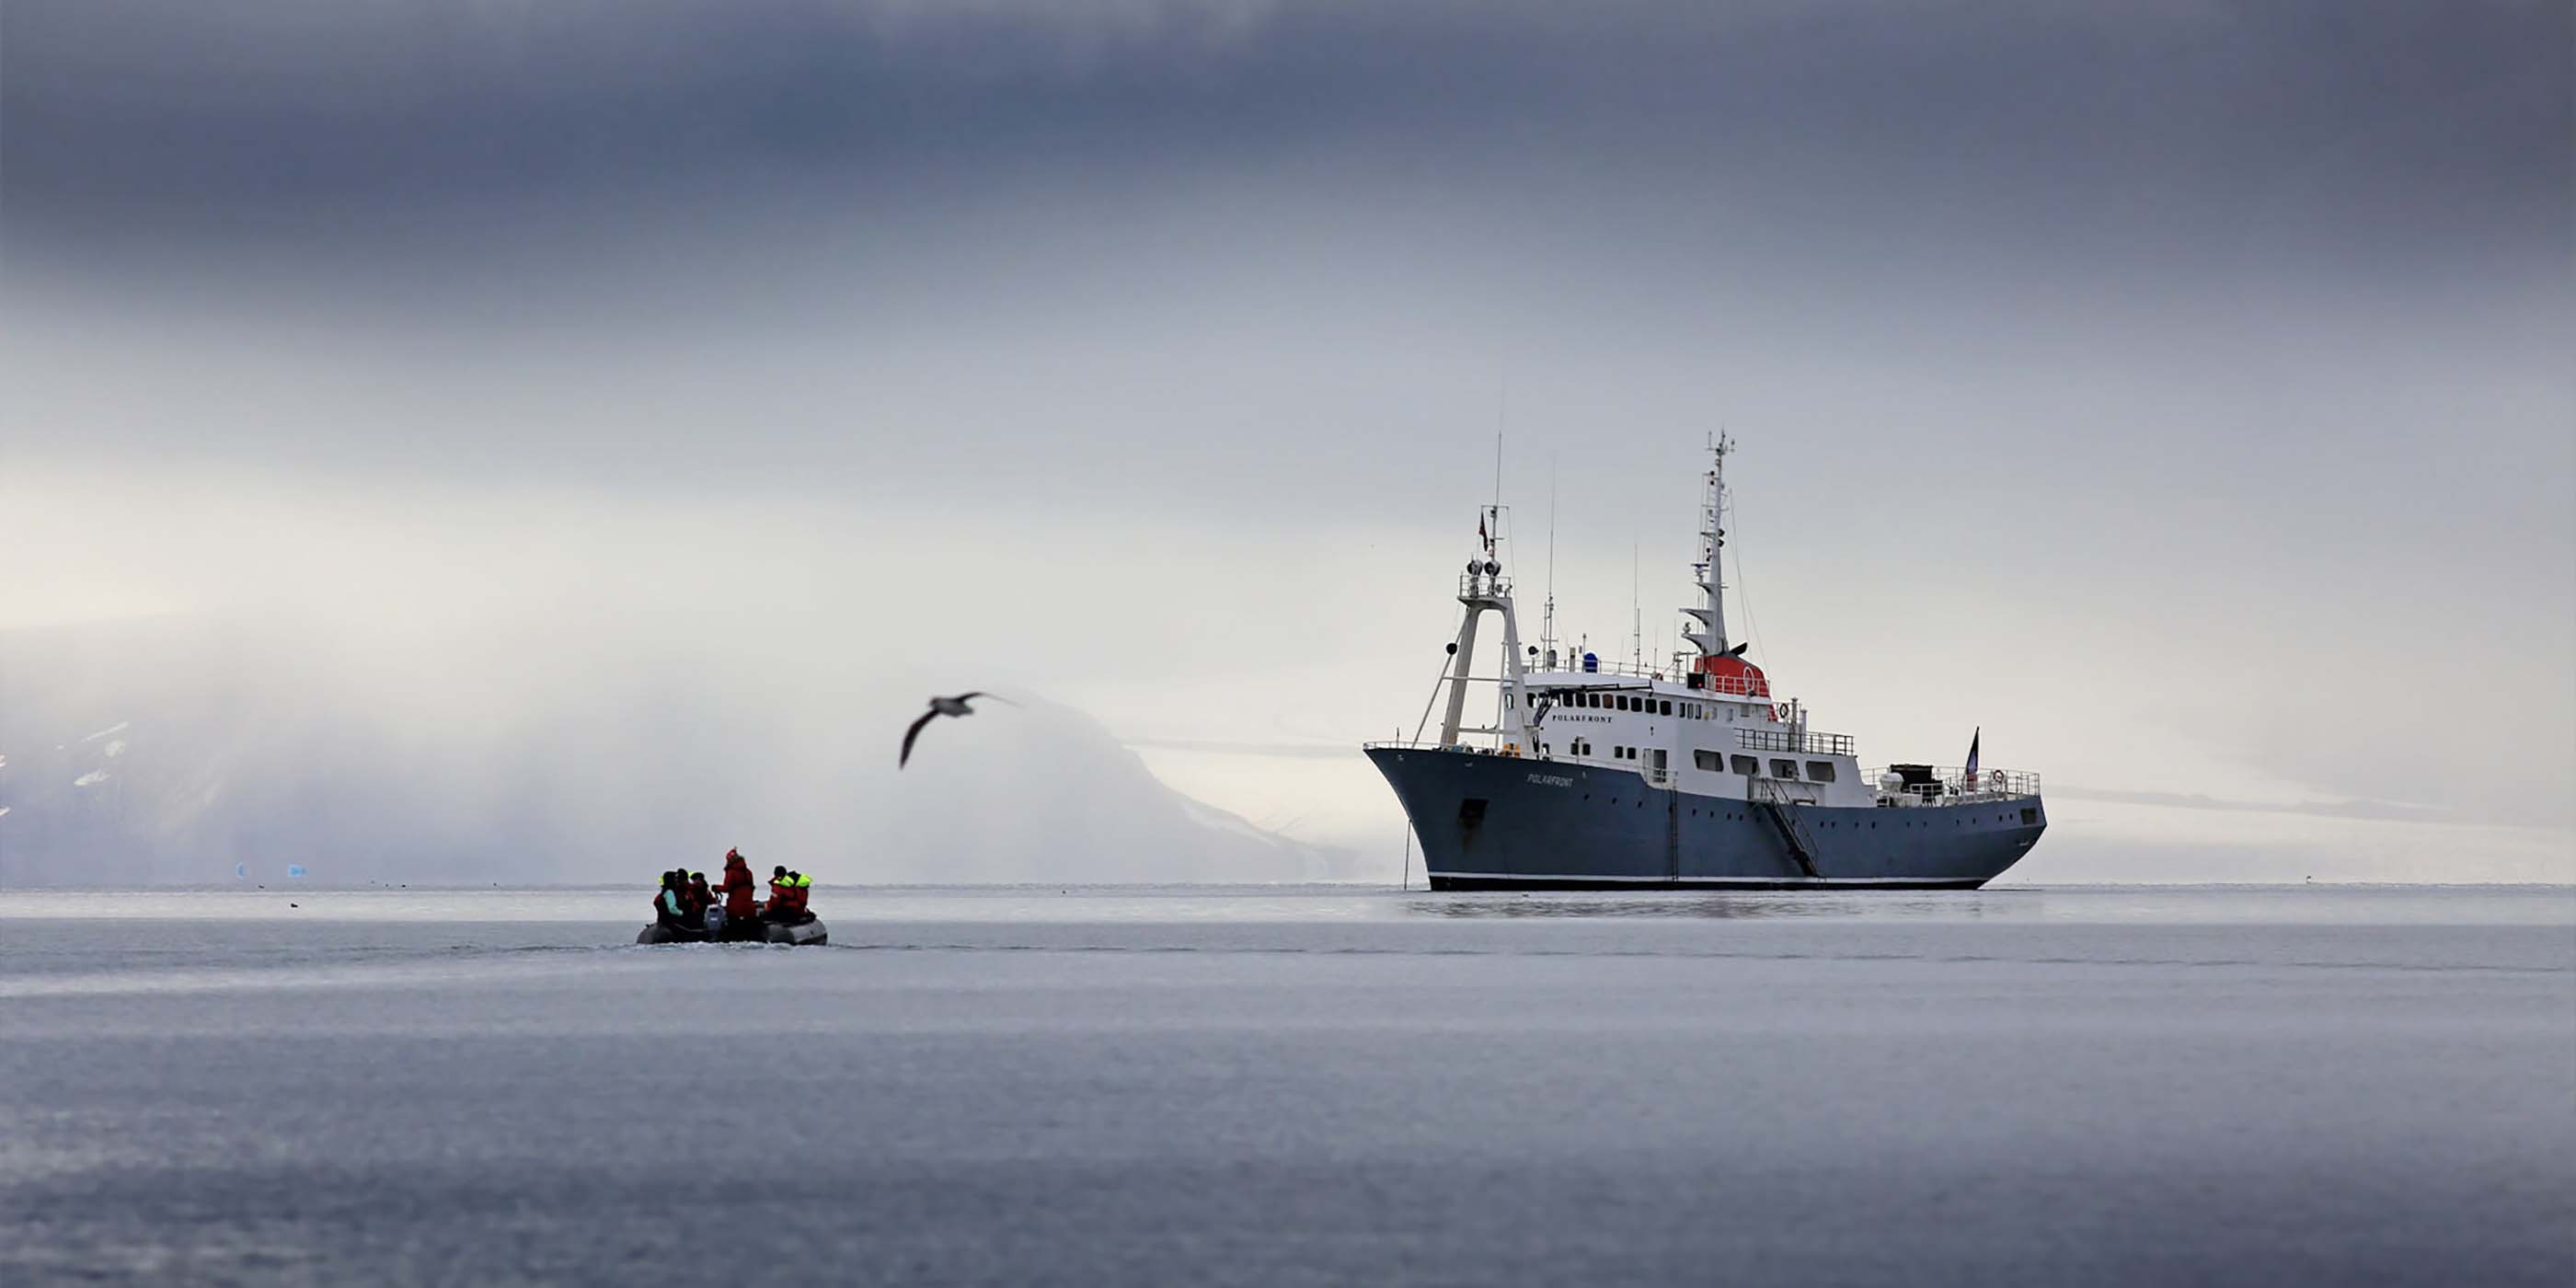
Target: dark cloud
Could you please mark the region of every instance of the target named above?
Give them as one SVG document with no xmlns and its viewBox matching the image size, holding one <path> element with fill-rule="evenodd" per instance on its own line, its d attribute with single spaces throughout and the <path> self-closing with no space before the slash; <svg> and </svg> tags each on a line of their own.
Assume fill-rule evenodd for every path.
<svg viewBox="0 0 2576 1288">
<path fill-rule="evenodd" d="M 1716 206 L 1977 252 L 2038 238 L 2294 247 L 2454 253 L 2565 240 L 2570 184 L 2569 9 L 2552 4 L 2344 4 L 2077 11 L 2042 5 L 1635 6 L 1615 12 L 1494 4 L 929 6 L 777 0 L 737 5 L 199 5 L 148 0 L 22 0 L 7 7 L 0 55 L 7 223 L 20 255 L 101 243 L 120 230 L 224 240 L 378 238 L 469 251 L 526 212 L 489 203 L 571 204 L 589 215 L 686 193 L 718 210 L 821 184 L 876 213 L 1028 201 L 1074 219 L 1103 212 L 1063 197 L 1086 190 L 1159 197 L 1191 174 L 1279 173 L 1318 198 L 1399 203 L 1409 196 L 1686 216 Z"/>
</svg>

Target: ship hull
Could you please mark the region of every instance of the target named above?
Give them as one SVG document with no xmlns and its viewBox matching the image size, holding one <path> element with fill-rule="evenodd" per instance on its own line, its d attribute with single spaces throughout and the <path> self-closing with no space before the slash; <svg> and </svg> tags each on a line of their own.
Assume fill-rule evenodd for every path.
<svg viewBox="0 0 2576 1288">
<path fill-rule="evenodd" d="M 1895 808 L 1790 806 L 1816 874 L 1801 864 L 1779 822 L 1747 801 L 1652 787 L 1636 772 L 1464 751 L 1379 747 L 1366 752 L 1391 784 L 1413 825 L 1434 890 L 1547 889 L 1974 889 L 2001 874 L 2030 850 L 2047 824 L 2038 797 Z"/>
</svg>

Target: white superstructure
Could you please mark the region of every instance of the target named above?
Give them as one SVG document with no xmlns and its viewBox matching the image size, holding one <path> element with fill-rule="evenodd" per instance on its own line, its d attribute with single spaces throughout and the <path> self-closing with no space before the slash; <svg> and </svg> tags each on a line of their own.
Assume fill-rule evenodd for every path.
<svg viewBox="0 0 2576 1288">
<path fill-rule="evenodd" d="M 1502 513 L 1498 504 L 1480 514 L 1481 551 L 1459 579 L 1458 597 L 1465 611 L 1445 679 L 1445 704 L 1435 746 L 1634 773 L 1649 787 L 1713 798 L 1830 807 L 1902 806 L 2037 794 L 2036 775 L 1901 764 L 1885 772 L 1863 771 L 1848 735 L 1814 731 L 1801 703 L 1776 697 L 1762 668 L 1744 659 L 1745 645 L 1728 643 L 1721 564 L 1728 507 L 1723 468 L 1733 445 L 1722 437 L 1711 445 L 1701 508 L 1699 557 L 1692 566 L 1701 603 L 1680 610 L 1690 618 L 1689 649 L 1675 653 L 1667 665 L 1606 662 L 1593 653 L 1560 656 L 1552 638 L 1542 647 L 1521 645 L 1512 592 L 1497 549 Z M 1500 665 L 1492 676 L 1472 672 L 1482 618 L 1489 612 L 1501 617 Z M 1471 688 L 1496 684 L 1493 724 L 1465 725 Z"/>
</svg>

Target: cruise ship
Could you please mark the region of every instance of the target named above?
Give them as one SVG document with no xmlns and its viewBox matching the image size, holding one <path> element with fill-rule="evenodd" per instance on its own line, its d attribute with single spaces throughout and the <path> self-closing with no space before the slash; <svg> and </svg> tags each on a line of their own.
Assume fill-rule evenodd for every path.
<svg viewBox="0 0 2576 1288">
<path fill-rule="evenodd" d="M 1696 605 L 1685 609 L 1688 647 L 1664 662 L 1611 662 L 1581 648 L 1558 652 L 1549 604 L 1548 639 L 1524 646 L 1498 544 L 1504 515 L 1498 503 L 1479 514 L 1479 549 L 1456 584 L 1464 614 L 1445 671 L 1413 739 L 1364 746 L 1406 810 L 1434 890 L 1787 888 L 1976 889 L 2029 853 L 2047 824 L 2037 774 L 1979 766 L 1976 735 L 1963 766 L 1904 763 L 1862 768 L 1851 735 L 1817 731 L 1802 703 L 1776 695 L 1768 676 L 1728 636 L 1720 562 L 1730 504 L 1724 473 L 1731 442 L 1713 440 L 1701 498 Z M 1489 613 L 1500 617 L 1499 658 L 1490 674 L 1475 673 L 1480 625 Z M 1481 727 L 1466 724 L 1474 700 L 1492 719 Z M 1436 737 L 1426 738 L 1432 708 L 1441 711 Z"/>
</svg>

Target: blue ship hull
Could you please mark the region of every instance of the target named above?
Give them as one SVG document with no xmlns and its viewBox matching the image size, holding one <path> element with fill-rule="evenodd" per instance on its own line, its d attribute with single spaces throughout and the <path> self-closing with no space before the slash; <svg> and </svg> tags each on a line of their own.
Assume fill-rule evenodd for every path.
<svg viewBox="0 0 2576 1288">
<path fill-rule="evenodd" d="M 2030 850 L 2047 824 L 2037 796 L 1891 808 L 1786 806 L 1808 856 L 1802 865 L 1781 820 L 1748 801 L 1650 787 L 1637 772 L 1456 750 L 1374 747 L 1366 752 L 1391 784 L 1414 827 L 1433 889 L 1819 888 L 1974 889 L 2003 872 Z"/>
</svg>

